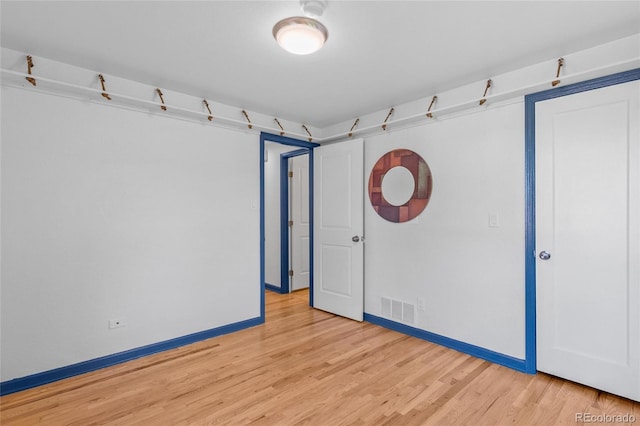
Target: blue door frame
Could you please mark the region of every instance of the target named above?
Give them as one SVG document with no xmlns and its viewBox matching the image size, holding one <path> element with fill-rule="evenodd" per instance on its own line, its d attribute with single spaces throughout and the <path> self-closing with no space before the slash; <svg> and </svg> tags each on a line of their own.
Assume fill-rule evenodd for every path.
<svg viewBox="0 0 640 426">
<path fill-rule="evenodd" d="M 319 144 L 304 141 L 278 135 L 262 132 L 260 135 L 260 278 L 261 310 L 260 315 L 263 322 L 265 318 L 265 292 L 266 288 L 265 281 L 265 168 L 264 166 L 266 142 L 272 142 L 294 147 L 299 147 L 300 149 L 282 155 L 298 153 L 296 155 L 309 154 L 309 187 L 310 253 L 310 305 L 313 305 L 312 293 L 313 285 L 313 185 L 313 148 L 319 146 Z M 281 291 L 283 285 L 286 285 L 288 293 L 288 225 L 283 228 L 282 225 L 283 221 L 288 222 L 288 198 L 286 197 L 281 197 L 281 255 L 285 248 L 282 243 L 286 239 L 286 250 L 287 256 L 281 256 L 281 268 L 286 258 L 287 269 L 281 269 Z M 283 199 L 286 204 L 286 209 L 282 211 Z M 280 162 L 287 162 L 287 170 L 288 168 L 288 162 L 281 157 Z M 281 192 L 283 185 L 281 171 Z M 287 188 L 288 194 L 288 180 L 285 179 Z M 286 280 L 282 281 L 285 275 L 286 273 Z M 287 236 L 286 238 L 282 238 L 283 234 Z M 286 215 L 286 219 L 282 218 Z"/>
<path fill-rule="evenodd" d="M 525 372 L 534 374 L 537 370 L 536 357 L 536 251 L 535 170 L 535 127 L 536 123 L 535 108 L 537 102 L 628 82 L 640 79 L 640 68 L 611 75 L 540 92 L 525 96 L 525 233 L 525 340 Z"/>
</svg>

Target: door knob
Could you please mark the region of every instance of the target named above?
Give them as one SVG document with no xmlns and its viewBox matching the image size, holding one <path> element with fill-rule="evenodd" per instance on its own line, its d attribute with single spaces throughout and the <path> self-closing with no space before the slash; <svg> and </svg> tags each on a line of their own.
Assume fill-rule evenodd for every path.
<svg viewBox="0 0 640 426">
<path fill-rule="evenodd" d="M 352 241 L 356 243 L 360 241 L 360 240 L 359 236 L 353 236 L 352 239 Z"/>
<path fill-rule="evenodd" d="M 539 254 L 539 258 L 542 260 L 549 260 L 551 258 L 551 254 L 549 252 L 545 251 L 541 251 Z"/>
</svg>

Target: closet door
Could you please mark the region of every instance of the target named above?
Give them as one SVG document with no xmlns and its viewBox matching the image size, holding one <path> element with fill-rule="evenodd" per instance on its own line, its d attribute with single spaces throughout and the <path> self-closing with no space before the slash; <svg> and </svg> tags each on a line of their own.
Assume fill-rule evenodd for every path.
<svg viewBox="0 0 640 426">
<path fill-rule="evenodd" d="M 640 400 L 640 112 L 640 83 L 635 81 L 538 102 L 536 106 L 536 141 L 537 369 L 542 371 L 635 400 Z"/>
</svg>

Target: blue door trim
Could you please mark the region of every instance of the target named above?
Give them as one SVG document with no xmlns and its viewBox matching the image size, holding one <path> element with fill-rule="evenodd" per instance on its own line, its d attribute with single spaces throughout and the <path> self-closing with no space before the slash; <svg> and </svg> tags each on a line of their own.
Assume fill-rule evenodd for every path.
<svg viewBox="0 0 640 426">
<path fill-rule="evenodd" d="M 279 288 L 265 283 L 265 171 L 264 167 L 265 153 L 265 142 L 272 142 L 302 148 L 293 152 L 299 155 L 308 153 L 309 157 L 309 182 L 310 228 L 310 305 L 313 306 L 313 225 L 313 149 L 320 144 L 303 141 L 283 136 L 262 132 L 260 135 L 260 286 L 261 308 L 261 318 L 265 319 L 265 289 L 284 293 L 284 285 L 288 293 L 288 256 L 282 256 L 284 248 L 282 242 L 286 240 L 287 244 L 286 251 L 288 254 L 288 226 L 283 228 L 283 221 L 288 222 L 288 201 L 287 197 L 281 197 L 281 211 L 286 214 L 281 214 L 281 285 Z M 283 187 L 282 172 L 280 186 L 282 195 Z M 286 203 L 286 209 L 282 210 L 283 198 Z M 286 270 L 283 266 L 286 258 Z M 286 183 L 288 193 L 288 180 Z M 286 220 L 282 216 L 287 216 Z M 283 160 L 281 155 L 281 164 Z M 283 234 L 286 235 L 283 239 Z"/>
<path fill-rule="evenodd" d="M 525 276 L 525 371 L 532 374 L 537 371 L 536 358 L 536 237 L 535 184 L 535 126 L 536 122 L 535 107 L 537 102 L 628 82 L 640 79 L 640 68 L 611 75 L 540 92 L 525 96 Z"/>
</svg>

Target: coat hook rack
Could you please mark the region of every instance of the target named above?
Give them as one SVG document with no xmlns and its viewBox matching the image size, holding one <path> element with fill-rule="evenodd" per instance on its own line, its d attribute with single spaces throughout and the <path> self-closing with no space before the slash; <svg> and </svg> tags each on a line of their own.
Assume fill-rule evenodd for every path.
<svg viewBox="0 0 640 426">
<path fill-rule="evenodd" d="M 480 100 L 479 105 L 483 105 L 486 101 L 485 97 L 486 97 L 487 94 L 490 87 L 492 87 L 492 81 L 490 78 L 487 82 L 484 92 L 483 97 L 484 98 Z"/>
<path fill-rule="evenodd" d="M 538 91 L 541 86 L 550 84 L 554 86 L 560 83 L 560 75 L 564 75 L 562 81 L 584 80 L 594 74 L 602 74 L 618 68 L 626 68 L 637 67 L 639 57 L 635 56 L 617 62 L 601 65 L 578 71 L 566 68 L 565 58 L 557 58 L 556 80 L 551 81 L 543 76 L 542 80 L 506 90 L 500 87 L 495 90 L 491 79 L 487 80 L 482 99 L 467 98 L 454 105 L 439 106 L 438 96 L 433 96 L 427 111 L 419 111 L 412 115 L 396 117 L 389 123 L 395 109 L 391 108 L 384 121 L 384 131 L 388 124 L 399 126 L 412 123 L 422 117 L 440 116 L 462 110 L 471 109 L 480 102 L 482 106 L 489 99 L 510 99 Z M 28 89 L 23 80 L 25 79 L 34 86 L 38 83 L 69 93 L 74 97 L 79 93 L 91 93 L 91 97 L 100 92 L 106 99 L 114 98 L 109 104 L 116 107 L 122 106 L 128 109 L 128 104 L 154 108 L 158 106 L 165 112 L 170 104 L 165 104 L 163 94 L 159 87 L 155 90 L 161 102 L 156 101 L 155 95 L 148 97 L 138 97 L 116 92 L 111 96 L 106 89 L 106 82 L 103 75 L 97 74 L 103 89 L 95 87 L 95 81 L 88 86 L 61 80 L 40 74 L 33 75 L 34 61 L 32 55 L 20 54 L 16 68 L 22 68 L 21 59 L 26 59 L 26 69 L 19 70 L 0 68 L 2 76 L 11 76 L 10 83 Z M 253 125 L 246 110 L 241 110 L 247 122 L 238 116 L 215 115 L 216 120 L 233 128 L 240 129 L 246 124 L 250 130 L 254 128 L 276 134 L 284 130 L 282 126 L 270 126 L 258 123 Z M 188 120 L 200 122 L 204 115 L 202 106 L 196 110 L 172 104 L 169 113 L 182 114 Z M 371 134 L 380 132 L 381 123 L 377 121 L 364 127 L 359 126 L 360 118 L 356 118 L 348 133 L 349 137 L 359 134 Z M 323 135 L 314 139 L 321 142 L 341 140 L 346 135 L 343 131 L 332 135 Z M 306 125 L 301 126 L 307 132 L 287 131 L 294 138 L 314 140 Z M 204 98 L 203 104 L 208 106 L 208 101 Z M 211 113 L 211 106 L 206 109 Z M 214 117 L 210 113 L 209 120 Z M 490 89 L 495 93 L 489 94 Z"/>
<path fill-rule="evenodd" d="M 160 98 L 162 104 L 161 109 L 166 112 L 167 108 L 164 104 L 165 104 L 162 91 L 158 88 L 157 87 L 156 91 Z"/>
<path fill-rule="evenodd" d="M 389 111 L 383 123 L 382 128 L 384 130 L 388 129 L 387 128 L 387 124 L 386 124 L 388 120 L 394 112 L 394 108 L 392 107 Z"/>
<path fill-rule="evenodd" d="M 431 118 L 433 118 L 433 114 L 430 112 L 437 101 L 438 97 L 437 96 L 433 96 L 433 97 L 427 111 L 426 117 Z"/>
<path fill-rule="evenodd" d="M 26 56 L 27 67 L 27 71 L 30 76 L 32 73 L 32 68 L 34 67 L 33 60 L 31 55 L 27 55 L 29 56 Z M 34 86 L 36 86 L 36 82 L 35 78 L 31 77 L 26 77 L 24 78 Z"/>
<path fill-rule="evenodd" d="M 308 134 L 309 138 L 308 137 L 309 142 L 312 142 L 313 138 L 306 125 L 303 124 L 302 127 L 306 132 Z"/>
<path fill-rule="evenodd" d="M 248 128 L 251 129 L 252 129 L 253 125 L 252 126 L 251 121 L 246 111 L 244 110 L 242 110 L 242 113 L 246 119 L 248 123 Z"/>
<path fill-rule="evenodd" d="M 101 86 L 103 91 L 101 94 L 102 96 L 108 100 L 112 100 L 110 96 L 106 91 L 105 84 L 105 80 L 102 74 L 99 74 L 98 77 L 101 83 Z"/>
<path fill-rule="evenodd" d="M 561 72 L 561 68 L 565 65 L 565 61 L 564 58 L 559 58 L 558 61 L 556 76 L 556 80 L 555 80 L 550 84 L 554 87 L 558 85 L 561 81 L 559 78 L 560 72 Z"/>
<path fill-rule="evenodd" d="M 278 118 L 274 118 L 274 120 L 280 129 L 280 136 L 283 136 L 285 134 L 284 129 L 280 122 L 279 122 Z"/>
<path fill-rule="evenodd" d="M 208 111 L 209 114 L 207 118 L 208 118 L 209 121 L 212 121 L 213 119 L 212 112 L 209 105 L 207 100 L 205 99 L 203 99 L 203 102 L 205 106 Z"/>
<path fill-rule="evenodd" d="M 352 137 L 353 135 L 353 131 L 358 124 L 360 120 L 361 119 L 357 118 L 351 128 L 348 134 L 349 137 Z"/>
</svg>

